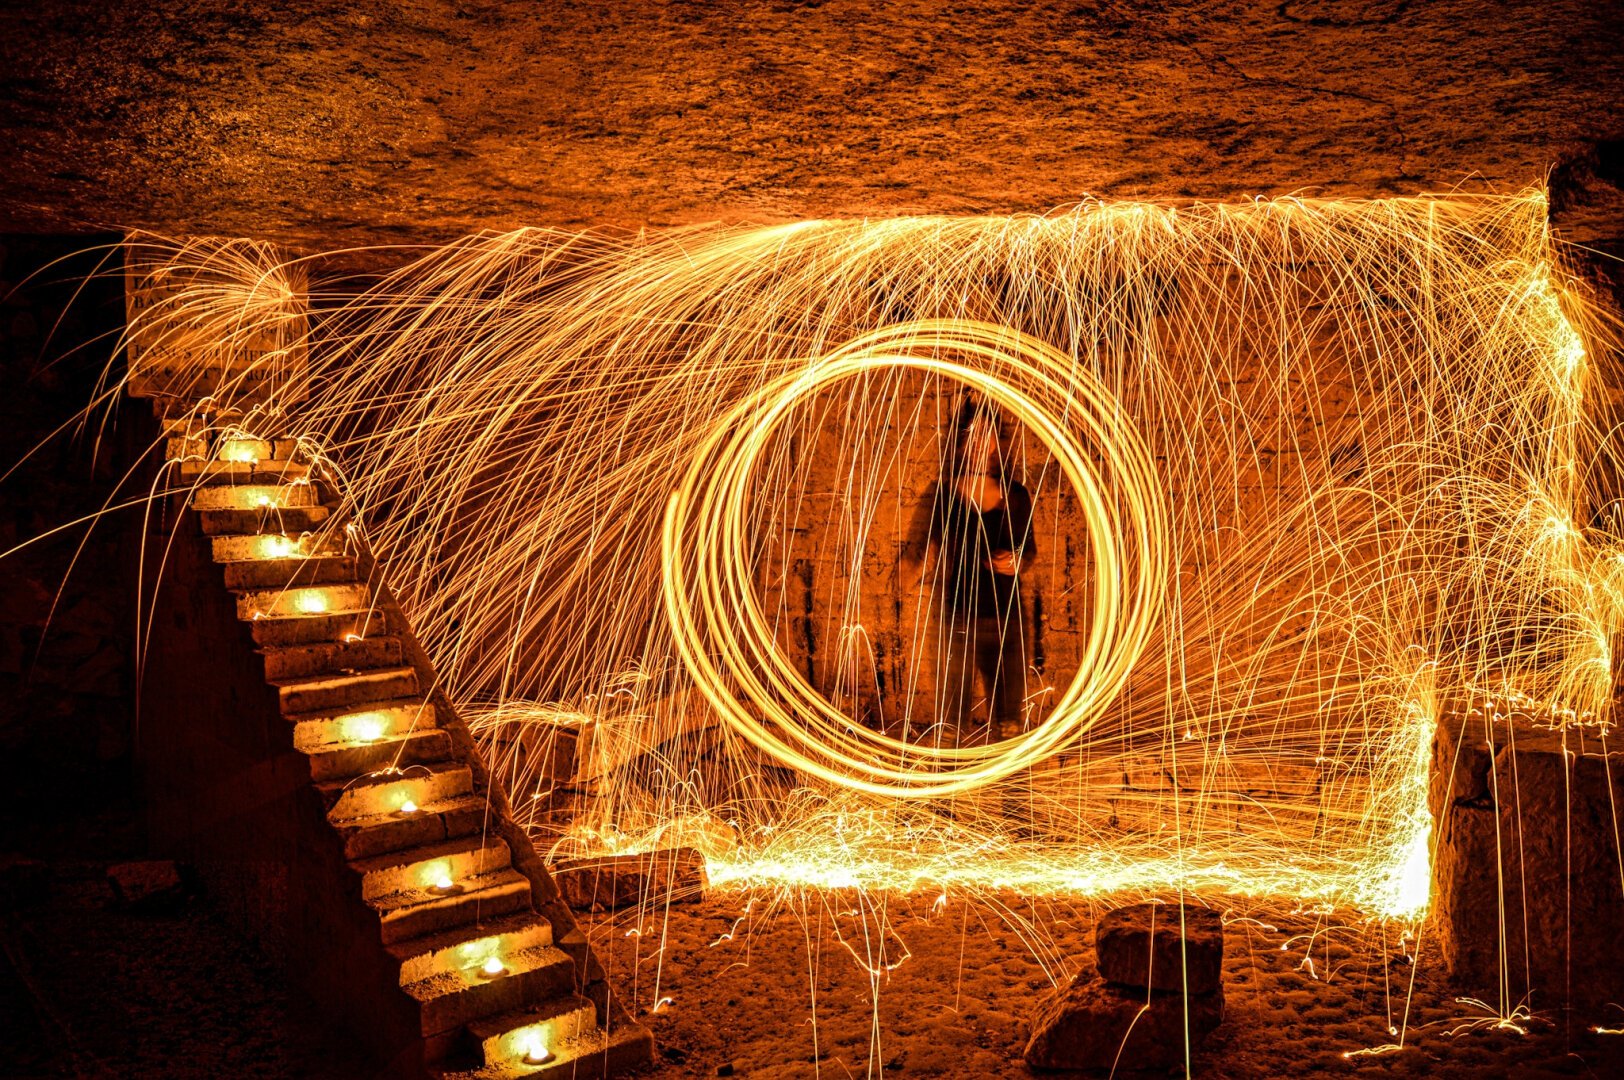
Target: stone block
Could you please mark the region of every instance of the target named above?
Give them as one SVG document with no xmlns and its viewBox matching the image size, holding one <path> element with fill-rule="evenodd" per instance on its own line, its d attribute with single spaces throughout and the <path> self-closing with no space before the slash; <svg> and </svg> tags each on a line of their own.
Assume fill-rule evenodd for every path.
<svg viewBox="0 0 1624 1080">
<path fill-rule="evenodd" d="M 1624 807 L 1624 751 L 1607 747 L 1593 730 L 1539 727 L 1492 702 L 1447 713 L 1436 731 L 1430 798 L 1435 824 L 1432 925 L 1444 961 L 1464 992 L 1494 1005 L 1514 1006 L 1525 1001 L 1536 1011 L 1568 1007 L 1596 1013 L 1606 1002 L 1624 1000 L 1624 887 L 1620 881 L 1619 814 Z"/>
<path fill-rule="evenodd" d="M 1102 917 L 1096 928 L 1096 956 L 1100 973 L 1106 980 L 1126 987 L 1207 994 L 1220 988 L 1223 950 L 1223 927 L 1219 913 L 1207 908 L 1185 905 L 1181 914 L 1178 904 L 1145 903 L 1114 910 Z"/>
<path fill-rule="evenodd" d="M 579 910 L 611 910 L 647 903 L 662 904 L 699 900 L 709 885 L 703 857 L 696 849 L 678 848 L 614 857 L 559 861 L 552 866 L 552 875 L 569 907 Z"/>
<path fill-rule="evenodd" d="M 1043 1002 L 1034 1016 L 1031 1035 L 1023 1053 L 1029 1066 L 1041 1070 L 1111 1070 L 1115 1073 L 1141 1069 L 1167 1070 L 1185 1065 L 1187 1045 L 1192 1049 L 1223 1020 L 1224 1000 L 1221 992 L 1188 996 L 1182 994 L 1128 989 L 1110 984 L 1103 978 L 1084 974 Z"/>
<path fill-rule="evenodd" d="M 157 860 L 117 864 L 108 868 L 107 875 L 121 905 L 136 911 L 154 912 L 174 910 L 185 903 L 187 889 L 177 866 L 173 861 Z"/>
</svg>

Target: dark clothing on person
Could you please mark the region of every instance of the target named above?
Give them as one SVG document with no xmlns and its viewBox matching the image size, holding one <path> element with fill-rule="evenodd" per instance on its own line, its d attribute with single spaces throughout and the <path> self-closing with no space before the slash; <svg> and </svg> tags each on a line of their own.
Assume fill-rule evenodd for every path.
<svg viewBox="0 0 1624 1080">
<path fill-rule="evenodd" d="M 1018 609 L 1010 619 L 972 617 L 944 610 L 938 653 L 942 660 L 940 697 L 942 716 L 960 733 L 969 728 L 978 680 L 987 702 L 987 713 L 995 738 L 1007 738 L 1018 734 L 1024 724 L 1027 689 L 1027 657 L 1024 619 Z"/>
<path fill-rule="evenodd" d="M 930 541 L 939 546 L 945 566 L 943 603 L 952 611 L 975 618 L 993 618 L 1008 622 L 1012 611 L 1019 612 L 1018 575 L 999 574 L 990 566 L 993 552 L 1011 551 L 1024 560 L 1033 554 L 1030 538 L 1032 510 L 1031 496 L 1023 484 L 1012 481 L 1003 484 L 1003 500 L 997 508 L 980 511 L 952 485 L 939 485 L 934 494 Z"/>
<path fill-rule="evenodd" d="M 961 732 L 968 729 L 978 681 L 988 703 L 988 717 L 998 738 L 1015 735 L 1023 725 L 1027 667 L 1027 623 L 1020 594 L 1019 575 L 998 573 L 991 566 L 994 552 L 1014 552 L 1018 571 L 1033 558 L 1031 496 L 1023 484 L 1003 481 L 1001 505 L 983 512 L 962 495 L 956 484 L 946 479 L 931 492 L 928 544 L 941 553 L 937 571 L 930 585 L 940 605 L 938 650 L 939 706 L 943 720 Z"/>
</svg>

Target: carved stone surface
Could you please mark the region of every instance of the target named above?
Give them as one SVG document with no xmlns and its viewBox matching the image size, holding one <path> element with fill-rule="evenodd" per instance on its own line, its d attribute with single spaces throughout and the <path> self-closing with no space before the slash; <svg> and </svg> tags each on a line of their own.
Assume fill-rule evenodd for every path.
<svg viewBox="0 0 1624 1080">
<path fill-rule="evenodd" d="M 183 904 L 186 898 L 186 888 L 176 863 L 166 860 L 155 860 L 116 864 L 108 868 L 107 875 L 121 905 L 132 909 L 151 912 L 171 910 Z"/>
</svg>

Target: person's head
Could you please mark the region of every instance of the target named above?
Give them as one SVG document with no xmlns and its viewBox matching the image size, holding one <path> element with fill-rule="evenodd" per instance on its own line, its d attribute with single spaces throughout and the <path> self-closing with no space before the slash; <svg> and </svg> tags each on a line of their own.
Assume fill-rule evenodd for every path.
<svg viewBox="0 0 1624 1080">
<path fill-rule="evenodd" d="M 1000 463 L 1000 423 L 996 408 L 977 395 L 967 394 L 962 401 L 958 411 L 956 430 L 954 468 L 961 475 L 991 475 L 998 470 Z"/>
</svg>

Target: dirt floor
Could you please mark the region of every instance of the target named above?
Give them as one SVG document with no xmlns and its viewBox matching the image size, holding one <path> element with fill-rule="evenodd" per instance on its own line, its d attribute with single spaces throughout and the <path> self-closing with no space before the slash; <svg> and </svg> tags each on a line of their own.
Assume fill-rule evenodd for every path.
<svg viewBox="0 0 1624 1080">
<path fill-rule="evenodd" d="M 1294 193 L 1365 197 L 1483 186 L 1512 191 L 1559 169 L 1559 225 L 1586 244 L 1619 237 L 1624 216 L 1624 21 L 1613 4 L 1568 0 L 1377 0 L 1356 4 L 1300 0 L 1177 0 L 1171 3 L 872 0 L 584 0 L 529 5 L 456 0 L 351 3 L 332 0 L 195 0 L 185 4 L 48 0 L 0 7 L 0 133 L 9 149 L 0 177 L 0 229 L 62 231 L 98 224 L 274 238 L 309 249 L 444 239 L 480 228 L 686 225 L 717 220 L 769 222 L 827 216 L 1043 211 L 1085 196 L 1221 200 Z"/>
<path fill-rule="evenodd" d="M 289 989 L 273 967 L 211 910 L 206 897 L 194 893 L 164 912 L 138 913 L 122 909 L 107 876 L 108 865 L 142 856 L 143 845 L 135 805 L 121 800 L 89 815 L 43 820 L 8 839 L 18 847 L 0 853 L 0 1076 L 8 1078 L 165 1078 L 207 1080 L 218 1077 L 343 1079 L 372 1076 L 372 1068 L 343 1034 L 328 1027 L 302 997 Z"/>
<path fill-rule="evenodd" d="M 1031 1077 L 1020 1057 L 1033 1004 L 1087 961 L 1096 904 L 1057 904 L 1015 896 L 900 900 L 858 917 L 854 898 L 820 895 L 775 905 L 761 895 L 714 893 L 702 902 L 641 915 L 598 916 L 589 928 L 603 957 L 654 1029 L 663 1059 L 658 1077 L 743 1076 L 772 1080 L 797 1077 Z M 1226 1018 L 1195 1059 L 1196 1075 L 1212 1078 L 1624 1076 L 1624 1036 L 1600 1036 L 1578 1022 L 1570 1034 L 1555 1017 L 1519 1024 L 1527 1033 L 1487 1023 L 1488 1010 L 1457 1000 L 1423 946 L 1419 966 L 1408 960 L 1415 947 L 1354 916 L 1304 912 L 1256 901 L 1226 910 Z M 1403 1050 L 1367 1052 L 1399 1042 L 1403 1028 Z"/>
<path fill-rule="evenodd" d="M 1028 1017 L 1039 998 L 1085 963 L 1098 904 L 1049 902 L 1014 896 L 876 899 L 818 893 L 795 899 L 717 890 L 698 903 L 584 919 L 621 994 L 656 1031 L 660 1063 L 650 1077 L 1030 1077 L 1020 1058 Z M 135 914 L 120 907 L 105 875 L 108 864 L 142 854 L 132 804 L 117 800 L 95 815 L 41 824 L 0 866 L 0 1075 L 8 1077 L 302 1077 L 334 1080 L 375 1075 L 344 1034 L 329 1027 L 198 894 L 164 913 Z M 1486 1010 L 1457 1001 L 1423 947 L 1419 967 L 1407 961 L 1415 946 L 1354 917 L 1290 911 L 1290 905 L 1253 902 L 1227 909 L 1226 1019 L 1196 1058 L 1196 1075 L 1213 1078 L 1353 1076 L 1519 1077 L 1624 1075 L 1624 1036 L 1595 1035 L 1588 1017 L 1569 1034 L 1555 1018 L 1522 1025 L 1528 1034 L 1485 1026 Z M 1388 1024 L 1402 1025 L 1405 1049 L 1374 1055 L 1359 1052 L 1399 1041 Z M 17 872 L 20 855 L 37 860 Z"/>
</svg>

